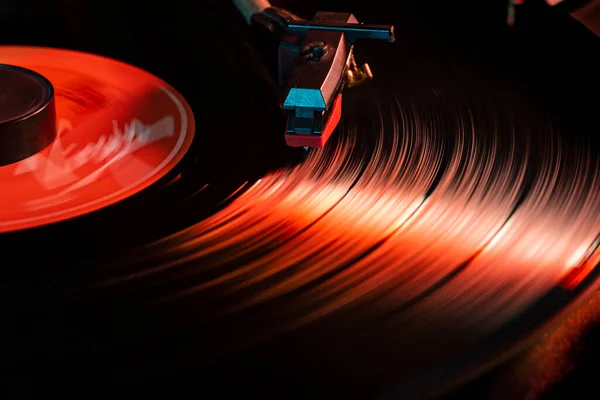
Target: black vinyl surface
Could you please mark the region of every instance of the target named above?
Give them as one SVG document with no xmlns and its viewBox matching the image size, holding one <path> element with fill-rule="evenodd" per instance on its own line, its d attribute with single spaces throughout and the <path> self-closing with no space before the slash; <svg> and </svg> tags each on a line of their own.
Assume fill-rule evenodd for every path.
<svg viewBox="0 0 600 400">
<path fill-rule="evenodd" d="M 220 0 L 153 2 L 137 5 L 132 2 L 102 1 L 22 1 L 0 5 L 0 45 L 30 45 L 73 49 L 108 56 L 148 70 L 176 88 L 189 101 L 196 118 L 198 133 L 189 153 L 176 170 L 152 188 L 104 211 L 48 227 L 0 235 L 0 308 L 3 318 L 0 364 L 4 366 L 0 389 L 19 398 L 51 393 L 89 397 L 126 393 L 162 398 L 189 395 L 221 398 L 244 395 L 265 398 L 370 398 L 397 393 L 391 377 L 356 383 L 327 364 L 311 370 L 314 361 L 288 338 L 238 351 L 233 341 L 241 326 L 259 333 L 261 320 L 252 313 L 211 326 L 210 318 L 195 320 L 198 315 L 210 315 L 212 303 L 153 306 L 152 300 L 177 289 L 176 284 L 140 290 L 133 284 L 116 289 L 80 290 L 84 286 L 115 275 L 115 265 L 134 249 L 176 232 L 225 208 L 231 194 L 245 182 L 255 182 L 267 173 L 300 163 L 305 153 L 284 147 L 281 118 L 268 78 L 252 48 L 250 32 L 230 2 Z M 542 113 L 563 127 L 563 132 L 589 144 L 591 154 L 596 155 L 600 129 L 600 59 L 600 40 L 564 14 L 541 7 L 525 13 L 515 30 L 505 28 L 505 2 L 484 2 L 364 1 L 287 1 L 273 2 L 307 18 L 319 9 L 351 11 L 365 23 L 390 23 L 396 26 L 397 42 L 391 50 L 386 43 L 366 43 L 357 50 L 357 56 L 368 61 L 377 75 L 372 87 L 349 94 L 344 113 L 367 124 L 375 106 L 362 104 L 371 92 L 395 85 L 407 89 L 402 98 L 419 97 L 418 83 L 427 73 L 438 74 L 430 79 L 444 81 L 444 62 L 466 81 L 470 74 L 525 93 Z M 590 351 L 578 355 L 574 370 L 550 390 L 546 398 L 563 398 L 577 391 L 591 390 L 599 352 L 597 328 L 592 327 L 581 341 Z M 532 326 L 546 320 L 578 293 L 551 292 L 551 305 L 543 305 L 536 317 L 527 318 Z M 462 389 L 451 398 L 488 397 L 492 374 Z M 317 347 L 328 337 L 317 329 L 309 334 Z M 206 183 L 210 189 L 180 205 Z M 175 185 L 166 185 L 179 172 L 185 177 Z M 511 342 L 509 332 L 493 343 Z M 420 70 L 415 61 L 405 56 L 417 57 L 425 67 Z M 497 98 L 509 102 L 508 90 Z M 455 91 L 461 82 L 449 82 Z"/>
</svg>

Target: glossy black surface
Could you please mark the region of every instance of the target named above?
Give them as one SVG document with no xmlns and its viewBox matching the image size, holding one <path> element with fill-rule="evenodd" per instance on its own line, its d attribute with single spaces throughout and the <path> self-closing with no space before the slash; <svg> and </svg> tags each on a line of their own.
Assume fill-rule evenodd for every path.
<svg viewBox="0 0 600 400">
<path fill-rule="evenodd" d="M 10 65 L 0 65 L 0 165 L 5 165 L 22 160 L 35 154 L 47 146 L 56 136 L 56 118 L 54 104 L 54 90 L 50 82 L 44 77 L 32 71 Z"/>
</svg>

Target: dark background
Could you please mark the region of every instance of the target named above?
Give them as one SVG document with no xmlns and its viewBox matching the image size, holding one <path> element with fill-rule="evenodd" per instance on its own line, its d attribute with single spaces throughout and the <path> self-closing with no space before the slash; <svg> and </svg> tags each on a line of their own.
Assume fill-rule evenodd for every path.
<svg viewBox="0 0 600 400">
<path fill-rule="evenodd" d="M 189 101 L 197 116 L 209 115 L 207 124 L 219 125 L 223 134 L 213 139 L 212 146 L 226 146 L 232 131 L 241 128 L 226 120 L 232 109 L 247 110 L 241 115 L 251 124 L 269 115 L 266 103 L 273 102 L 257 56 L 253 53 L 249 29 L 227 0 L 148 2 L 143 3 L 107 1 L 14 0 L 0 4 L 0 44 L 48 46 L 75 49 L 108 56 L 142 67 L 164 79 L 180 91 Z M 392 23 L 396 25 L 397 39 L 400 45 L 417 46 L 424 40 L 441 51 L 451 51 L 475 63 L 488 65 L 509 76 L 544 100 L 550 112 L 582 130 L 597 126 L 599 88 L 597 74 L 598 40 L 568 16 L 567 10 L 550 10 L 532 0 L 530 8 L 521 10 L 516 28 L 510 31 L 506 26 L 506 1 L 484 1 L 438 2 L 413 0 L 397 1 L 288 1 L 273 2 L 307 18 L 319 9 L 353 11 L 360 20 L 369 23 Z M 272 366 L 259 354 L 252 354 L 202 372 L 205 382 L 212 382 L 212 389 L 232 393 L 264 393 L 277 398 L 301 397 L 304 392 L 326 393 L 325 389 L 305 387 L 300 377 Z M 140 387 L 151 387 L 149 394 L 163 393 L 175 396 L 176 389 L 186 390 L 195 385 L 198 372 L 174 369 L 166 375 L 149 377 L 142 372 L 113 381 L 85 378 L 87 397 L 106 391 L 114 394 L 113 389 L 138 391 Z M 578 355 L 575 370 L 548 393 L 549 398 L 572 397 L 575 392 L 593 391 L 598 355 L 598 328 L 591 326 L 579 343 L 588 350 Z M 20 387 L 23 395 L 43 389 L 47 383 L 39 378 L 45 376 L 56 385 L 76 385 L 77 377 L 62 376 L 62 382 L 53 374 L 51 364 L 36 368 L 36 377 L 22 377 L 5 383 L 4 387 Z M 458 392 L 454 397 L 483 396 L 497 372 Z M 384 44 L 374 44 L 366 54 L 384 49 Z M 269 137 L 280 140 L 276 122 Z M 248 93 L 253 93 L 253 106 L 248 105 Z M 70 365 L 69 371 L 77 370 L 77 365 Z M 255 142 L 248 138 L 249 147 Z"/>
</svg>

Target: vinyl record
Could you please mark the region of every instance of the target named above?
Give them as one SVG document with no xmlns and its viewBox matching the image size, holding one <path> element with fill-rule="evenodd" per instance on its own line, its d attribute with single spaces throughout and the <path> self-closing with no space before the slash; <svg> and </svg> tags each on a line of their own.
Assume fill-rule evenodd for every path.
<svg viewBox="0 0 600 400">
<path fill-rule="evenodd" d="M 33 70 L 47 78 L 54 85 L 57 119 L 57 138 L 42 151 L 22 161 L 0 168 L 0 190 L 4 193 L 0 200 L 0 232 L 4 232 L 38 226 L 79 216 L 107 206 L 143 190 L 161 178 L 181 160 L 192 142 L 194 131 L 194 118 L 188 104 L 173 88 L 145 71 L 110 59 L 72 51 L 30 47 L 0 47 L 0 64 L 15 65 Z"/>
<path fill-rule="evenodd" d="M 134 51 L 146 54 L 135 63 L 163 77 L 185 94 L 190 106 L 167 84 L 136 68 L 91 55 L 46 49 L 2 48 L 0 61 L 24 66 L 45 75 L 57 88 L 57 113 L 64 121 L 59 138 L 39 154 L 0 170 L 7 198 L 0 198 L 0 214 L 6 223 L 0 242 L 5 251 L 0 307 L 10 323 L 5 331 L 13 345 L 4 348 L 12 382 L 41 381 L 46 392 L 78 392 L 78 385 L 110 393 L 127 388 L 139 393 L 172 395 L 180 387 L 205 397 L 250 395 L 265 398 L 426 398 L 436 396 L 478 375 L 529 346 L 598 287 L 600 216 L 600 162 L 596 128 L 588 111 L 597 104 L 572 95 L 598 86 L 593 59 L 579 60 L 578 75 L 555 75 L 551 87 L 547 82 L 549 60 L 567 60 L 572 47 L 538 41 L 548 30 L 522 38 L 503 31 L 502 40 L 475 37 L 468 51 L 456 49 L 420 31 L 415 17 L 359 2 L 343 2 L 370 17 L 389 15 L 401 41 L 357 47 L 357 57 L 369 62 L 376 78 L 369 85 L 346 91 L 342 124 L 324 149 L 291 151 L 284 146 L 280 115 L 251 47 L 250 36 L 239 15 L 223 6 L 221 18 L 206 18 L 193 36 L 180 32 L 180 23 L 159 31 L 166 18 L 159 12 L 134 25 L 139 10 L 122 10 L 119 35 L 140 46 L 103 49 L 129 57 Z M 485 51 L 491 43 L 509 48 L 513 58 Z M 161 128 L 160 140 L 147 141 L 154 125 Z M 58 142 L 60 163 L 48 163 Z M 144 146 L 128 151 L 135 138 L 143 138 Z M 126 127 L 144 128 L 130 136 Z M 571 36 L 588 40 L 575 28 Z M 208 80 L 220 86 L 210 91 Z M 204 50 L 190 55 L 189 48 Z"/>
</svg>

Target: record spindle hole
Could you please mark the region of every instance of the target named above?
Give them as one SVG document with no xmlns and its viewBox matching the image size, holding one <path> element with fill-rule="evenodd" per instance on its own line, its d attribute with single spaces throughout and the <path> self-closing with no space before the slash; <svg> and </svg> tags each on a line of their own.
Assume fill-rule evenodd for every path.
<svg viewBox="0 0 600 400">
<path fill-rule="evenodd" d="M 41 151 L 53 141 L 56 136 L 56 117 L 53 87 L 49 80 L 36 72 L 16 66 L 0 64 L 0 166 L 17 162 L 29 157 Z"/>
</svg>

